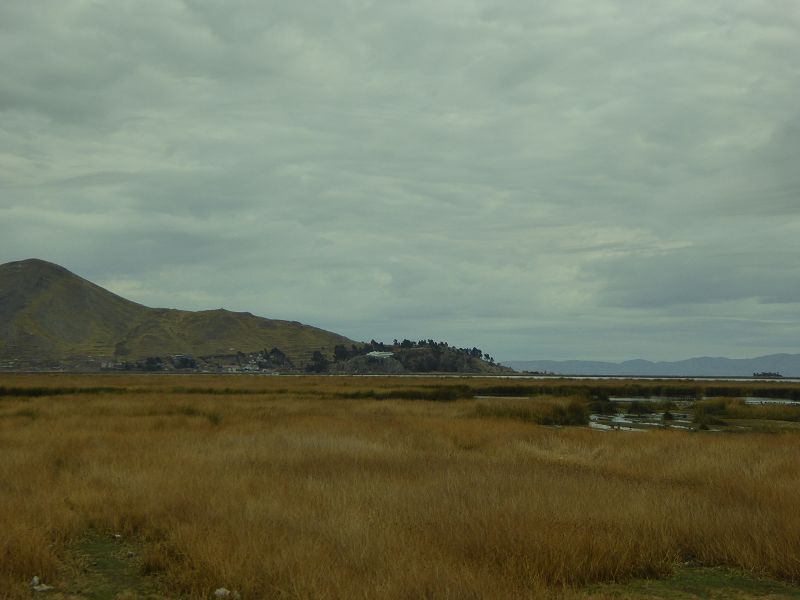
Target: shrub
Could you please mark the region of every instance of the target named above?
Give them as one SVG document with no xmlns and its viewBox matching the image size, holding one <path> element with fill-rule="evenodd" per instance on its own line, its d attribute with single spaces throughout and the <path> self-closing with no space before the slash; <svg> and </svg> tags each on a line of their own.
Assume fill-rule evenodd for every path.
<svg viewBox="0 0 800 600">
<path fill-rule="evenodd" d="M 523 401 L 511 402 L 497 401 L 477 404 L 474 411 L 474 416 L 513 419 L 544 425 L 573 426 L 586 425 L 589 419 L 589 410 L 586 404 L 578 400 L 573 400 L 566 405 L 562 401 L 542 400 L 527 400 Z"/>
<path fill-rule="evenodd" d="M 35 409 L 29 409 L 20 409 L 13 413 L 13 416 L 21 417 L 25 417 L 29 419 L 33 420 L 37 419 L 40 415 L 39 411 Z"/>
<path fill-rule="evenodd" d="M 643 402 L 637 401 L 633 401 L 628 404 L 626 412 L 630 414 L 641 415 L 650 413 L 652 411 L 652 407 Z"/>
<path fill-rule="evenodd" d="M 710 415 L 722 415 L 726 414 L 729 400 L 724 398 L 707 400 L 697 402 L 694 404 L 696 413 L 701 412 L 699 413 Z"/>
<path fill-rule="evenodd" d="M 588 403 L 588 409 L 591 413 L 607 415 L 615 414 L 618 410 L 618 403 L 611 401 L 606 398 L 605 400 L 593 400 Z"/>
<path fill-rule="evenodd" d="M 726 425 L 725 421 L 722 420 L 713 415 L 700 412 L 696 412 L 694 416 L 693 421 L 698 427 L 700 429 L 706 430 L 711 425 Z"/>
<path fill-rule="evenodd" d="M 589 413 L 587 405 L 574 399 L 573 401 L 569 403 L 566 409 L 566 420 L 565 425 L 584 425 L 588 424 L 589 417 Z"/>
<path fill-rule="evenodd" d="M 417 400 L 444 401 L 454 401 L 460 399 L 469 398 L 473 398 L 473 391 L 469 386 L 461 385 L 445 385 L 414 389 L 403 389 L 391 390 L 383 392 L 372 390 L 360 390 L 353 392 L 347 392 L 339 394 L 340 397 L 351 399 L 366 399 L 373 398 L 379 400 L 394 399 Z"/>
</svg>

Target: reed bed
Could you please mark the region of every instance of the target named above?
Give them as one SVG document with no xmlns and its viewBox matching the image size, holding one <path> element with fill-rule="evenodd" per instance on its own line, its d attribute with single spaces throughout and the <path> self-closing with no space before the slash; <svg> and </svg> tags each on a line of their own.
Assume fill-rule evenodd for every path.
<svg viewBox="0 0 800 600">
<path fill-rule="evenodd" d="M 544 427 L 517 417 L 515 400 L 509 414 L 488 408 L 490 400 L 351 397 L 357 390 L 410 390 L 409 380 L 324 378 L 182 378 L 181 382 L 144 376 L 98 380 L 85 376 L 66 381 L 30 379 L 0 382 L 5 386 L 112 387 L 119 391 L 36 396 L 7 395 L 0 399 L 0 588 L 11 598 L 30 597 L 25 584 L 34 574 L 57 584 L 64 579 L 70 541 L 90 531 L 116 532 L 141 544 L 144 570 L 162 580 L 166 597 L 207 598 L 219 586 L 238 590 L 244 598 L 529 598 L 580 595 L 582 586 L 596 582 L 666 576 L 679 564 L 725 565 L 795 583 L 800 581 L 799 435 L 732 435 L 658 431 L 645 434 L 595 432 L 582 427 Z M 189 388 L 233 389 L 239 385 L 241 393 L 200 393 Z M 420 380 L 418 387 L 450 384 Z"/>
<path fill-rule="evenodd" d="M 565 396 L 537 396 L 533 402 L 529 398 L 499 401 L 495 398 L 477 402 L 474 411 L 475 416 L 481 418 L 491 417 L 505 419 L 515 419 L 543 425 L 567 426 L 572 425 L 588 425 L 590 413 L 589 405 L 581 398 Z"/>
<path fill-rule="evenodd" d="M 735 419 L 767 420 L 795 422 L 800 421 L 800 403 L 788 404 L 747 404 L 741 398 L 719 398 L 695 403 L 695 410 L 699 413 L 716 417 Z"/>
</svg>

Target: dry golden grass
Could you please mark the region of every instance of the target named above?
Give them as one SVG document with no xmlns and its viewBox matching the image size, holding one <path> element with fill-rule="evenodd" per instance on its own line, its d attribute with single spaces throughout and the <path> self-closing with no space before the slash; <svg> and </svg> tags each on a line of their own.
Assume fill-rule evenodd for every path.
<svg viewBox="0 0 800 600">
<path fill-rule="evenodd" d="M 491 417 L 509 419 L 515 419 L 543 425 L 587 425 L 589 418 L 589 410 L 586 403 L 581 397 L 563 396 L 554 397 L 546 396 L 536 396 L 535 402 L 528 399 L 505 399 L 493 398 L 477 402 L 474 411 L 475 417 Z"/>
<path fill-rule="evenodd" d="M 677 432 L 603 433 L 581 428 L 548 428 L 494 414 L 476 418 L 477 400 L 442 402 L 342 398 L 359 390 L 385 390 L 456 384 L 448 381 L 380 378 L 270 378 L 33 376 L 0 378 L 4 386 L 117 387 L 119 392 L 0 398 L 0 587 L 12 598 L 30 596 L 24 585 L 34 574 L 58 583 L 69 543 L 89 531 L 118 532 L 141 543 L 145 571 L 159 576 L 169 597 L 203 598 L 221 586 L 240 591 L 244 598 L 532 598 L 569 595 L 588 583 L 668 574 L 676 564 L 689 560 L 706 565 L 726 565 L 789 581 L 800 582 L 800 435 L 696 434 Z M 198 393 L 197 388 L 232 388 L 254 393 Z"/>
</svg>

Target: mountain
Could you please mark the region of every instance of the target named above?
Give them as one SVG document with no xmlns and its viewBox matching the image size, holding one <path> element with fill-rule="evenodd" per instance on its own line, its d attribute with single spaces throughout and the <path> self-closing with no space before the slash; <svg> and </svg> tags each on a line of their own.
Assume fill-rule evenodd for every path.
<svg viewBox="0 0 800 600">
<path fill-rule="evenodd" d="M 252 352 L 279 347 L 297 366 L 307 363 L 315 350 L 329 355 L 337 344 L 353 344 L 352 340 L 334 333 L 296 322 L 269 319 L 223 309 L 194 312 L 170 309 L 154 309 L 124 299 L 57 265 L 36 259 L 0 264 L 0 360 L 41 363 L 71 360 L 136 360 L 151 356 L 186 354 L 197 356 L 218 356 Z"/>
<path fill-rule="evenodd" d="M 549 372 L 566 375 L 633 376 L 711 376 L 746 377 L 758 372 L 777 372 L 786 377 L 800 377 L 800 354 L 773 354 L 750 359 L 733 359 L 718 357 L 701 357 L 672 362 L 653 362 L 645 360 L 631 360 L 620 363 L 585 361 L 507 361 L 502 364 L 521 371 Z"/>
</svg>

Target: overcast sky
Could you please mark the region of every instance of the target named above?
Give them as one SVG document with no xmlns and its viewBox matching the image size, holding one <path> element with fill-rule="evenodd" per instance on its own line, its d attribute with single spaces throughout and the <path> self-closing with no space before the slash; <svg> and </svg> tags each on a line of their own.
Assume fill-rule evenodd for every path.
<svg viewBox="0 0 800 600">
<path fill-rule="evenodd" d="M 501 0 L 355 0 L 285 1 L 1 0 L 0 5 L 0 262 L 36 257 L 53 261 L 130 299 L 152 306 L 200 309 L 220 307 L 309 323 L 359 339 L 432 338 L 483 348 L 499 359 L 676 359 L 702 355 L 741 357 L 800 350 L 800 7 L 796 0 Z"/>
</svg>

